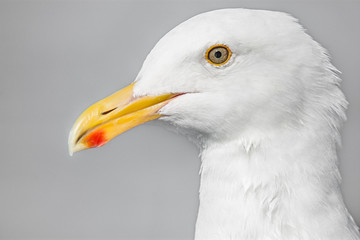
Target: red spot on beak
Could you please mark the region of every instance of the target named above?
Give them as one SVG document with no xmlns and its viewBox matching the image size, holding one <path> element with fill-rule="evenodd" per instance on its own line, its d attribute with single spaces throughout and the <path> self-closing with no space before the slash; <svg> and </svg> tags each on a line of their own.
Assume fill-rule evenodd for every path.
<svg viewBox="0 0 360 240">
<path fill-rule="evenodd" d="M 91 148 L 96 147 L 100 147 L 104 145 L 107 141 L 104 130 L 99 129 L 91 133 L 87 136 L 85 140 L 88 146 L 89 147 Z"/>
</svg>

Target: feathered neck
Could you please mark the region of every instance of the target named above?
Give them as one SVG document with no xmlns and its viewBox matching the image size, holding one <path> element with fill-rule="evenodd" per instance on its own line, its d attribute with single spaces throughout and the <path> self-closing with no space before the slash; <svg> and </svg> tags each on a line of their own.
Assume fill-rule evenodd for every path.
<svg viewBox="0 0 360 240">
<path fill-rule="evenodd" d="M 339 187 L 340 176 L 337 164 L 336 141 L 333 137 L 314 132 L 313 129 L 301 129 L 284 131 L 271 138 L 265 138 L 255 142 L 251 140 L 241 139 L 207 143 L 201 153 L 202 165 L 201 170 L 200 203 L 195 239 L 200 240 L 227 239 L 238 240 L 257 240 L 274 239 L 278 240 L 301 239 L 337 240 L 360 239 L 356 227 L 343 202 Z"/>
</svg>

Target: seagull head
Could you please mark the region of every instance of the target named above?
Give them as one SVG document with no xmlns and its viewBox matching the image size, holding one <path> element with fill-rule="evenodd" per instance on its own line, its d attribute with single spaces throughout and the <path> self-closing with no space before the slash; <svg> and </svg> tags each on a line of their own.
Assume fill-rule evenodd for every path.
<svg viewBox="0 0 360 240">
<path fill-rule="evenodd" d="M 136 79 L 131 85 L 96 103 L 83 112 L 74 125 L 69 136 L 69 147 L 70 153 L 89 148 L 101 146 L 119 134 L 133 127 L 148 121 L 156 119 L 168 122 L 180 129 L 205 139 L 222 140 L 248 136 L 261 138 L 282 129 L 299 127 L 316 116 L 316 121 L 327 112 L 345 102 L 341 92 L 337 87 L 338 79 L 333 72 L 334 68 L 330 63 L 325 50 L 306 33 L 296 19 L 284 13 L 270 11 L 238 9 L 225 9 L 200 14 L 180 24 L 165 35 L 155 46 L 146 58 Z M 331 99 L 340 99 L 339 104 L 335 105 Z"/>
</svg>

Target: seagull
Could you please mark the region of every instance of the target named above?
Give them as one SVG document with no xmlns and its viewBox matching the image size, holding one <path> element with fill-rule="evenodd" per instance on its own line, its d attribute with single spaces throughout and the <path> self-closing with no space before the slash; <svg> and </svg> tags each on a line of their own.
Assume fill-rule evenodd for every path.
<svg viewBox="0 0 360 240">
<path fill-rule="evenodd" d="M 197 15 L 177 26 L 161 38 L 146 58 L 140 71 L 132 84 L 94 104 L 84 111 L 76 121 L 69 135 L 69 153 L 103 145 L 116 136 L 140 124 L 157 119 L 170 125 L 199 146 L 201 162 L 201 181 L 199 193 L 200 202 L 194 240 L 360 240 L 359 230 L 345 205 L 340 189 L 341 178 L 338 167 L 337 148 L 340 144 L 340 129 L 346 117 L 345 112 L 348 104 L 341 90 L 337 69 L 331 64 L 327 51 L 309 35 L 294 17 L 282 12 L 244 9 L 221 9 Z"/>
</svg>

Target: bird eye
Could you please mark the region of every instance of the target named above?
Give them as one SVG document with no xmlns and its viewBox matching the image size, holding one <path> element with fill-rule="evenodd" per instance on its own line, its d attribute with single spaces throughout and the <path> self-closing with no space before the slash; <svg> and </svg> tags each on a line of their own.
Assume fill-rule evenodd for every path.
<svg viewBox="0 0 360 240">
<path fill-rule="evenodd" d="M 207 50 L 206 54 L 206 58 L 209 63 L 216 65 L 222 65 L 226 63 L 230 58 L 231 56 L 231 52 L 229 48 L 227 46 L 223 45 L 214 45 Z"/>
</svg>

